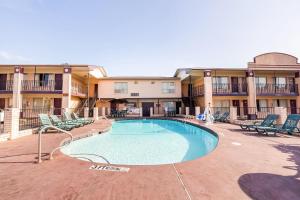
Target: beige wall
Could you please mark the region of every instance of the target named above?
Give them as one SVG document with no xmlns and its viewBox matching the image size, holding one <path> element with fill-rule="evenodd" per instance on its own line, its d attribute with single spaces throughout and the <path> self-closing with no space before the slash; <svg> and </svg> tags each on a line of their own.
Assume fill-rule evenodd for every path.
<svg viewBox="0 0 300 200">
<path fill-rule="evenodd" d="M 98 88 L 99 98 L 151 98 L 180 98 L 181 96 L 181 84 L 180 80 L 167 79 L 165 80 L 101 80 L 100 79 Z M 128 92 L 125 94 L 115 94 L 114 91 L 114 83 L 116 82 L 127 82 L 128 84 Z M 170 94 L 166 94 L 162 92 L 162 83 L 165 82 L 175 82 L 175 93 Z M 132 97 L 130 93 L 139 93 L 139 97 Z M 152 85 L 151 82 L 155 82 Z"/>
</svg>

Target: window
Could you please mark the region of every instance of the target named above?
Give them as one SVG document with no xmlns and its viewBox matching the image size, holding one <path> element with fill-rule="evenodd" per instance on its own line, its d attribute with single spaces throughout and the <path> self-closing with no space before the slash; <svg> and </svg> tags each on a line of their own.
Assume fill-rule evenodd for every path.
<svg viewBox="0 0 300 200">
<path fill-rule="evenodd" d="M 167 94 L 174 93 L 175 93 L 175 83 L 173 82 L 163 82 L 162 85 L 162 92 Z"/>
<path fill-rule="evenodd" d="M 273 107 L 288 107 L 287 100 L 285 99 L 274 99 L 273 102 Z"/>
<path fill-rule="evenodd" d="M 43 98 L 33 98 L 33 108 L 42 108 L 43 106 Z"/>
<path fill-rule="evenodd" d="M 284 88 L 286 85 L 286 78 L 284 77 L 274 77 L 273 80 L 274 84 L 275 82 L 276 88 Z"/>
<path fill-rule="evenodd" d="M 260 112 L 264 110 L 268 107 L 267 104 L 267 100 L 265 99 L 261 99 L 256 101 L 257 103 L 257 110 Z"/>
<path fill-rule="evenodd" d="M 228 100 L 218 100 L 214 101 L 214 107 L 230 107 L 230 101 Z"/>
<path fill-rule="evenodd" d="M 114 93 L 119 94 L 127 94 L 128 92 L 128 83 L 126 82 L 115 82 L 114 85 Z"/>
<path fill-rule="evenodd" d="M 48 74 L 35 74 L 35 80 L 38 81 L 38 85 L 41 86 L 47 86 L 50 78 L 49 79 L 50 75 Z"/>
<path fill-rule="evenodd" d="M 165 102 L 164 101 L 163 106 L 166 112 L 167 111 L 175 111 L 176 109 L 175 102 Z"/>
<path fill-rule="evenodd" d="M 266 77 L 255 77 L 255 82 L 257 87 L 265 87 L 267 83 L 267 81 Z"/>
<path fill-rule="evenodd" d="M 224 77 L 218 76 L 217 77 L 213 77 L 212 80 L 213 86 L 213 90 L 219 90 L 228 89 L 229 85 L 228 77 Z"/>
</svg>

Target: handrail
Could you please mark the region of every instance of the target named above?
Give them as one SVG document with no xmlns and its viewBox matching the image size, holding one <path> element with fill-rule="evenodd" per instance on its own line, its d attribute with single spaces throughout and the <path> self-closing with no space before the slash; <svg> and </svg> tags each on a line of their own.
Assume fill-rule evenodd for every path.
<svg viewBox="0 0 300 200">
<path fill-rule="evenodd" d="M 69 143 L 67 144 L 70 144 L 73 140 L 73 135 L 69 132 L 59 128 L 51 125 L 48 125 L 44 127 L 38 132 L 39 136 L 38 141 L 39 139 L 38 148 L 38 163 L 41 163 L 42 162 L 41 155 L 41 136 L 42 132 L 47 130 L 48 129 L 54 129 L 64 133 L 70 136 L 70 138 L 71 138 Z M 52 150 L 52 152 L 50 154 L 50 160 L 53 159 L 53 153 L 57 150 L 63 147 L 65 145 L 61 145 L 63 146 L 60 146 Z"/>
<path fill-rule="evenodd" d="M 75 158 L 86 158 L 84 157 L 76 157 L 76 155 L 86 155 L 95 156 L 101 158 L 107 162 L 107 164 L 111 164 L 106 158 L 100 155 L 96 154 L 82 153 L 78 154 L 70 154 L 72 158 L 72 155 L 75 155 Z M 91 160 L 93 159 L 87 158 L 85 159 Z M 91 162 L 96 163 L 94 161 Z"/>
</svg>

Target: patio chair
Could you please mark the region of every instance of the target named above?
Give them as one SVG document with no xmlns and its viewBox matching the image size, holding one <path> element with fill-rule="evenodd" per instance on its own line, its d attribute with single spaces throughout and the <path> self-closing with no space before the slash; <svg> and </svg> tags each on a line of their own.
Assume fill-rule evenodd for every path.
<svg viewBox="0 0 300 200">
<path fill-rule="evenodd" d="M 70 123 L 66 122 L 68 121 L 63 121 L 56 115 L 50 115 L 50 118 L 55 126 L 58 126 L 63 125 L 68 126 L 72 128 L 78 128 L 79 126 L 78 124 Z"/>
<path fill-rule="evenodd" d="M 225 112 L 223 114 L 219 114 L 221 115 L 213 120 L 217 121 L 222 122 L 227 122 L 230 114 L 229 112 Z"/>
<path fill-rule="evenodd" d="M 217 111 L 213 114 L 214 119 L 219 118 L 221 113 L 219 110 Z"/>
<path fill-rule="evenodd" d="M 46 126 L 54 126 L 61 129 L 68 131 L 72 130 L 73 128 L 71 126 L 67 125 L 53 125 L 48 115 L 46 114 L 39 114 L 39 118 L 41 123 L 41 125 L 40 129 L 44 128 Z"/>
<path fill-rule="evenodd" d="M 267 115 L 265 119 L 261 122 L 255 122 L 252 124 L 241 124 L 240 126 L 242 130 L 246 130 L 251 131 L 251 129 L 254 130 L 256 130 L 257 127 L 272 127 L 278 118 L 279 116 L 274 114 L 270 114 L 268 115 Z"/>
<path fill-rule="evenodd" d="M 90 124 L 94 122 L 94 120 L 92 119 L 84 118 L 80 118 L 76 113 L 72 113 L 75 120 L 81 122 L 83 122 L 85 124 Z"/>
<path fill-rule="evenodd" d="M 287 133 L 291 135 L 292 135 L 293 132 L 300 132 L 299 128 L 297 126 L 299 122 L 300 118 L 300 115 L 296 114 L 291 114 L 290 116 L 289 114 L 286 120 L 283 125 L 279 125 L 274 127 L 268 127 L 258 126 L 256 129 L 256 131 L 260 134 L 264 134 L 269 135 L 269 133 L 273 133 L 276 136 L 277 133 Z"/>
<path fill-rule="evenodd" d="M 75 120 L 72 118 L 70 113 L 68 112 L 64 112 L 64 116 L 65 122 L 70 123 L 68 124 L 72 124 L 80 126 L 84 126 L 85 124 L 82 122 Z"/>
</svg>

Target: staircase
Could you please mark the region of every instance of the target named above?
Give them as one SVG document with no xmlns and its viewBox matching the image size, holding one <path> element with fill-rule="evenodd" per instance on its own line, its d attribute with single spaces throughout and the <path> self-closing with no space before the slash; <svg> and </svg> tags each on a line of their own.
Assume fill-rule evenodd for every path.
<svg viewBox="0 0 300 200">
<path fill-rule="evenodd" d="M 190 103 L 190 98 L 188 97 L 182 97 L 182 101 L 185 107 L 189 107 L 190 109 L 190 115 L 194 115 L 195 113 L 195 105 L 196 105 L 194 100 L 192 97 L 191 106 Z"/>
</svg>

